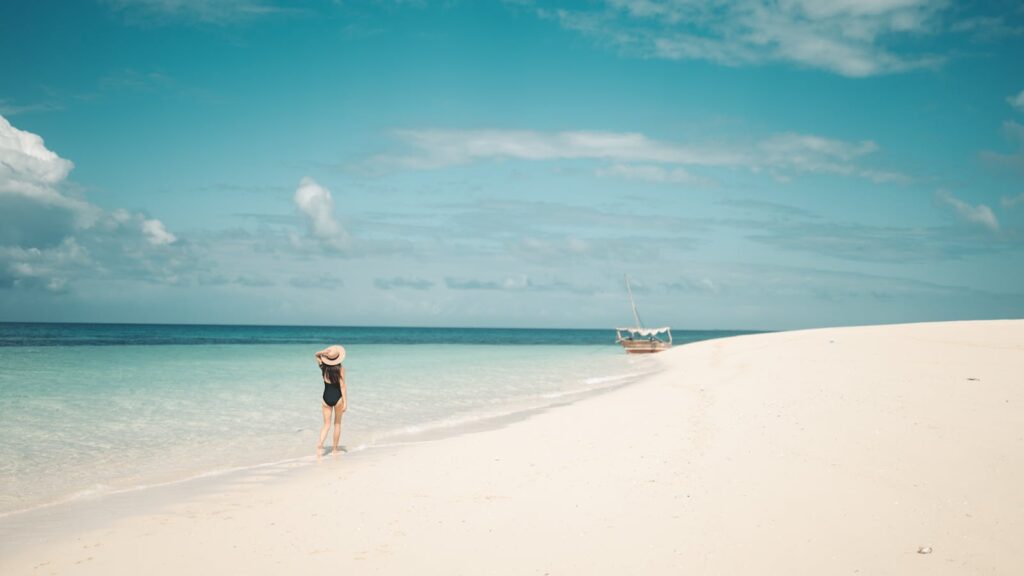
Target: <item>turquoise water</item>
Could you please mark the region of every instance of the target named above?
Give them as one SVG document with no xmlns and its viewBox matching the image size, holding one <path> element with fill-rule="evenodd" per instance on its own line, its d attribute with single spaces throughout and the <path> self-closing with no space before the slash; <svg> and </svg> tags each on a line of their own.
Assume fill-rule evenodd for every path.
<svg viewBox="0 0 1024 576">
<path fill-rule="evenodd" d="M 312 457 L 321 422 L 320 394 L 324 391 L 312 353 L 331 342 L 346 345 L 349 405 L 343 424 L 342 445 L 353 451 L 412 440 L 424 432 L 448 430 L 561 402 L 594 390 L 624 384 L 656 368 L 651 358 L 627 357 L 614 343 L 610 331 L 360 328 L 0 324 L 0 514 L 271 462 Z M 677 342 L 735 334 L 725 332 L 677 333 Z"/>
</svg>

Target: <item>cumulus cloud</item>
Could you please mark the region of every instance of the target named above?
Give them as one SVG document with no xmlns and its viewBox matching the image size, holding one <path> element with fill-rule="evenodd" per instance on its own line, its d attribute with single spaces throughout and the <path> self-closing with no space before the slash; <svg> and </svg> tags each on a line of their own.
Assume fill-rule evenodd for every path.
<svg viewBox="0 0 1024 576">
<path fill-rule="evenodd" d="M 330 191 L 319 184 L 310 177 L 303 177 L 300 182 L 293 199 L 295 204 L 299 211 L 306 219 L 311 236 L 328 246 L 340 249 L 348 248 L 349 238 L 347 233 L 336 219 L 334 213 L 334 201 Z"/>
<path fill-rule="evenodd" d="M 60 228 L 91 225 L 99 215 L 99 210 L 84 201 L 62 194 L 58 187 L 74 167 L 72 162 L 61 157 L 46 147 L 43 139 L 38 135 L 16 128 L 4 117 L 0 115 L 0 206 L 7 217 L 0 217 L 5 229 L 8 242 L 39 236 L 38 230 L 45 227 L 48 220 L 50 228 Z M 20 230 L 20 235 L 13 237 L 13 230 Z"/>
<path fill-rule="evenodd" d="M 526 130 L 479 130 L 423 129 L 397 131 L 394 135 L 411 149 L 407 154 L 378 156 L 371 161 L 378 166 L 395 166 L 417 169 L 434 169 L 491 159 L 507 159 L 533 161 L 566 160 L 594 160 L 611 162 L 599 175 L 677 183 L 700 180 L 699 176 L 689 173 L 686 168 L 726 168 L 770 171 L 778 175 L 801 172 L 829 173 L 859 177 L 877 181 L 887 181 L 903 178 L 897 174 L 864 168 L 856 164 L 861 158 L 877 151 L 879 147 L 872 141 L 846 141 L 796 133 L 777 134 L 759 142 L 728 145 L 715 144 L 696 146 L 657 140 L 640 133 L 581 131 L 546 132 Z"/>
<path fill-rule="evenodd" d="M 539 16 L 559 22 L 563 28 L 583 34 L 630 55 L 673 60 L 704 60 L 732 66 L 787 62 L 853 77 L 865 77 L 939 65 L 942 59 L 930 54 L 909 52 L 904 48 L 918 38 L 935 32 L 946 3 L 923 0 L 823 1 L 815 0 L 791 0 L 780 2 L 765 0 L 719 0 L 708 2 L 689 0 L 608 0 L 594 8 L 538 9 Z"/>
<path fill-rule="evenodd" d="M 58 183 L 66 177 L 73 167 L 73 163 L 60 157 L 46 147 L 42 138 L 35 134 L 17 129 L 4 118 L 0 116 L 0 186 L 7 190 L 29 193 L 35 192 L 40 188 Z"/>
<path fill-rule="evenodd" d="M 993 232 L 998 232 L 1000 227 L 997 218 L 989 206 L 981 204 L 973 206 L 955 197 L 951 193 L 944 191 L 938 191 L 936 197 L 944 204 L 952 208 L 960 219 L 973 224 L 981 226 Z"/>
<path fill-rule="evenodd" d="M 96 276 L 116 271 L 122 274 L 135 274 L 151 278 L 172 276 L 173 263 L 156 264 L 153 259 L 163 257 L 156 251 L 176 243 L 178 239 L 159 220 L 124 210 L 106 211 L 82 198 L 72 196 L 65 192 L 66 180 L 75 164 L 48 149 L 40 136 L 14 127 L 0 115 L 0 286 L 10 288 L 41 288 L 51 292 L 69 291 L 72 276 Z"/>
<path fill-rule="evenodd" d="M 163 223 L 155 219 L 149 219 L 138 213 L 134 213 L 121 209 L 117 209 L 110 214 L 110 218 L 100 225 L 108 229 L 117 228 L 136 229 L 147 242 L 155 246 L 161 246 L 171 244 L 177 241 L 177 236 L 167 231 Z"/>
<path fill-rule="evenodd" d="M 1024 111 L 1024 90 L 1021 90 L 1018 94 L 1008 97 L 1007 100 L 1011 106 L 1020 111 Z"/>
</svg>

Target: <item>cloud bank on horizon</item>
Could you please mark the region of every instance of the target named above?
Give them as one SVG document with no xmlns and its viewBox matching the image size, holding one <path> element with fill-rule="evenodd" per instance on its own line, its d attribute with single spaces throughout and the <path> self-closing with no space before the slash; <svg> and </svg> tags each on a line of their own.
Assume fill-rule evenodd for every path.
<svg viewBox="0 0 1024 576">
<path fill-rule="evenodd" d="M 1024 315 L 1024 78 L 1015 67 L 1024 53 L 1024 11 L 1010 3 L 968 7 L 915 0 L 879 0 L 874 2 L 625 0 L 588 3 L 508 2 L 489 6 L 423 3 L 279 4 L 267 1 L 116 0 L 78 8 L 82 26 L 129 46 L 146 42 L 163 49 L 155 55 L 93 53 L 42 9 L 19 13 L 21 29 L 52 28 L 57 42 L 4 74 L 0 101 L 0 320 L 153 321 L 425 325 L 604 326 L 623 320 L 621 273 L 630 272 L 648 313 L 682 327 L 763 328 Z M 9 44 L 23 35 L 5 16 L 0 27 Z"/>
</svg>

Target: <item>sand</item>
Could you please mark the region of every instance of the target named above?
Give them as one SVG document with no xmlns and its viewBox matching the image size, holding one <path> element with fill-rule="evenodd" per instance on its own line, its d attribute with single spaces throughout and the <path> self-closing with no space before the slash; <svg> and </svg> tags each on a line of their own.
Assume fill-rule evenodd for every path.
<svg viewBox="0 0 1024 576">
<path fill-rule="evenodd" d="M 986 321 L 812 330 L 737 337 L 682 346 L 660 355 L 666 370 L 641 382 L 496 428 L 400 448 L 329 457 L 318 464 L 237 476 L 191 488 L 186 483 L 160 502 L 112 513 L 100 504 L 48 515 L 48 522 L 22 528 L 27 535 L 0 548 L 1 574 L 127 574 L 142 569 L 149 574 L 746 574 L 1024 574 L 1024 401 L 1024 321 Z"/>
</svg>

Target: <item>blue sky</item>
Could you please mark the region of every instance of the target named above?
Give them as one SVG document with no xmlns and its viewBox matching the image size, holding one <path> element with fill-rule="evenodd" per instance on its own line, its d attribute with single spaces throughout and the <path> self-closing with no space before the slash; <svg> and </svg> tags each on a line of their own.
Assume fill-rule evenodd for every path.
<svg viewBox="0 0 1024 576">
<path fill-rule="evenodd" d="M 0 320 L 466 326 L 606 327 L 631 321 L 621 275 L 631 274 L 645 321 L 680 328 L 782 328 L 1024 315 L 1024 11 L 1013 2 L 956 3 L 912 0 L 764 1 L 616 0 L 581 2 L 279 1 L 113 0 L 109 1 L 4 3 L 0 17 Z"/>
</svg>

